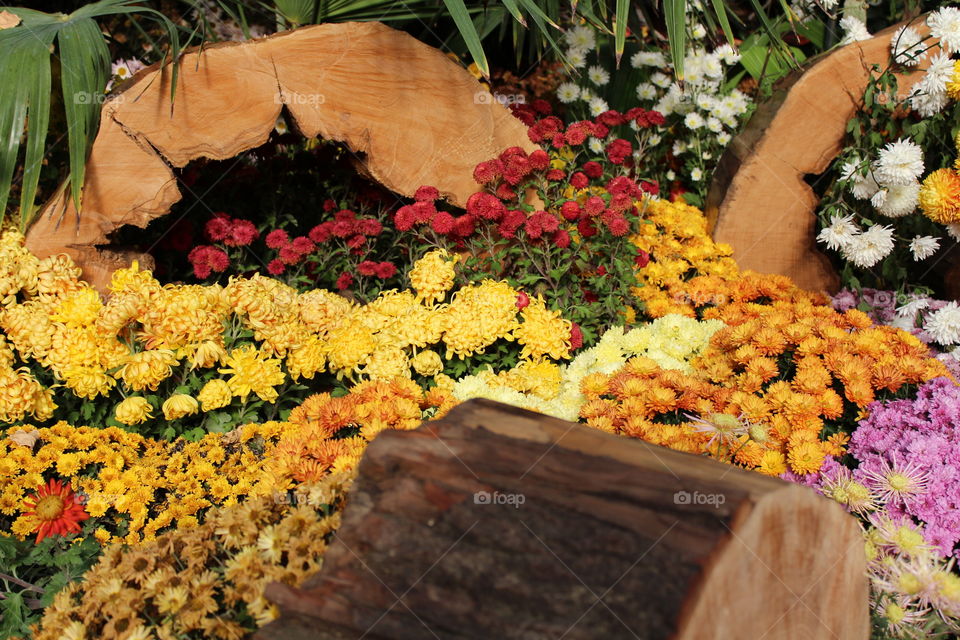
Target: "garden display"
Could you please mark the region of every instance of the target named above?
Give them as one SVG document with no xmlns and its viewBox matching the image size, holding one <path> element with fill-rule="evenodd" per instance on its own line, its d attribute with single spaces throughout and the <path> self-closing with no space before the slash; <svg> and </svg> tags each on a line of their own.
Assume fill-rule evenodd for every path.
<svg viewBox="0 0 960 640">
<path fill-rule="evenodd" d="M 0 7 L 0 406 L 0 637 L 21 639 L 356 638 L 949 638 L 960 632 L 960 312 L 956 245 L 960 238 L 960 8 L 932 3 L 799 2 L 766 8 L 755 2 L 568 3 L 325 3 L 102 0 L 58 14 L 62 6 Z"/>
</svg>

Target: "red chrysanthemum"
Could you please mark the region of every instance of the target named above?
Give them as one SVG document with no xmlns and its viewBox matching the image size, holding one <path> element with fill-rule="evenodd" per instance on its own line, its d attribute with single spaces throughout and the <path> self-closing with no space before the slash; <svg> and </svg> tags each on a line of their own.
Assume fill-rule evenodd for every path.
<svg viewBox="0 0 960 640">
<path fill-rule="evenodd" d="M 552 107 L 548 101 L 541 99 L 535 99 L 530 105 L 533 110 L 538 113 L 542 115 L 550 115 L 552 112 Z"/>
<path fill-rule="evenodd" d="M 273 275 L 278 275 L 282 274 L 286 270 L 286 266 L 282 260 L 278 259 L 273 259 L 268 263 L 267 268 L 268 272 Z"/>
<path fill-rule="evenodd" d="M 358 264 L 357 269 L 358 273 L 364 276 L 372 276 L 376 275 L 377 267 L 378 266 L 376 262 L 366 260 Z"/>
<path fill-rule="evenodd" d="M 530 300 L 528 294 L 522 291 L 517 294 L 516 307 L 522 310 L 530 304 Z"/>
<path fill-rule="evenodd" d="M 550 159 L 548 154 L 541 149 L 537 149 L 530 154 L 528 158 L 529 164 L 532 169 L 539 171 L 547 169 L 550 164 Z"/>
<path fill-rule="evenodd" d="M 408 231 L 414 226 L 416 219 L 413 208 L 409 204 L 399 208 L 394 217 L 394 222 L 398 231 Z"/>
<path fill-rule="evenodd" d="M 468 199 L 466 205 L 466 211 L 471 215 L 488 220 L 499 220 L 506 211 L 505 205 L 494 195 L 487 193 L 479 192 L 471 195 Z"/>
<path fill-rule="evenodd" d="M 51 478 L 46 485 L 40 487 L 35 493 L 24 500 L 24 506 L 30 510 L 23 513 L 26 517 L 34 520 L 35 524 L 34 530 L 38 533 L 35 541 L 38 545 L 44 538 L 59 535 L 66 535 L 70 533 L 79 533 L 81 529 L 79 523 L 89 518 L 87 513 L 69 484 Z"/>
<path fill-rule="evenodd" d="M 582 331 L 577 323 L 571 323 L 570 338 L 571 351 L 578 349 L 583 346 L 583 336 Z"/>
<path fill-rule="evenodd" d="M 224 213 L 216 213 L 214 217 L 207 222 L 205 226 L 205 232 L 210 241 L 217 242 L 224 240 L 228 235 L 231 224 L 230 218 Z"/>
<path fill-rule="evenodd" d="M 503 169 L 502 161 L 496 160 L 489 160 L 478 164 L 475 168 L 473 174 L 474 180 L 480 184 L 486 184 L 501 176 Z"/>
<path fill-rule="evenodd" d="M 387 279 L 393 276 L 397 273 L 397 267 L 392 263 L 388 261 L 378 263 L 376 270 L 376 276 L 381 279 Z"/>
<path fill-rule="evenodd" d="M 299 254 L 302 256 L 312 253 L 316 247 L 310 238 L 303 236 L 293 239 L 291 244 L 292 248 Z"/>
<path fill-rule="evenodd" d="M 427 185 L 421 185 L 416 191 L 413 198 L 417 201 L 428 201 L 432 202 L 438 200 L 440 196 L 438 189 L 435 187 Z"/>
<path fill-rule="evenodd" d="M 589 197 L 584 203 L 583 207 L 587 214 L 591 216 L 596 216 L 601 214 L 606 207 L 606 204 L 602 197 L 594 195 Z"/>
<path fill-rule="evenodd" d="M 596 179 L 601 177 L 603 173 L 603 169 L 601 165 L 597 162 L 593 161 L 587 161 L 583 166 L 583 171 L 589 178 Z"/>
<path fill-rule="evenodd" d="M 553 244 L 559 248 L 564 249 L 569 247 L 571 242 L 571 237 L 568 231 L 564 229 L 559 229 L 553 234 L 552 239 Z"/>
<path fill-rule="evenodd" d="M 332 230 L 333 222 L 328 221 L 318 225 L 311 229 L 308 235 L 313 242 L 317 244 L 322 244 L 328 241 L 332 235 Z"/>
<path fill-rule="evenodd" d="M 234 219 L 229 229 L 227 235 L 223 240 L 225 245 L 235 247 L 248 246 L 259 237 L 259 232 L 254 224 L 248 220 Z"/>
<path fill-rule="evenodd" d="M 352 284 L 354 279 L 352 275 L 347 272 L 343 272 L 338 278 L 336 282 L 336 286 L 338 290 L 343 290 L 349 288 Z"/>
<path fill-rule="evenodd" d="M 333 210 L 337 207 L 337 203 L 332 199 L 327 198 L 323 204 L 323 208 L 324 212 L 328 212 Z"/>
<path fill-rule="evenodd" d="M 609 143 L 606 148 L 606 153 L 609 160 L 615 164 L 622 164 L 627 157 L 632 157 L 632 144 L 628 141 L 622 138 L 618 138 Z"/>
<path fill-rule="evenodd" d="M 571 222 L 577 220 L 580 216 L 582 211 L 580 206 L 575 200 L 570 200 L 563 203 L 560 208 L 561 214 L 564 219 Z"/>
<path fill-rule="evenodd" d="M 577 172 L 570 176 L 570 184 L 576 189 L 582 189 L 586 188 L 589 184 L 589 180 L 585 174 L 581 172 Z"/>
<path fill-rule="evenodd" d="M 436 213 L 431 222 L 431 227 L 437 234 L 445 235 L 449 233 L 453 230 L 455 223 L 453 216 L 449 213 L 445 211 L 441 211 Z"/>
<path fill-rule="evenodd" d="M 383 231 L 383 226 L 377 219 L 371 218 L 359 220 L 357 226 L 358 231 L 364 235 L 371 237 L 377 236 Z"/>
<path fill-rule="evenodd" d="M 284 246 L 289 242 L 289 238 L 287 232 L 281 229 L 276 229 L 268 233 L 265 238 L 265 242 L 268 247 L 274 249 L 279 249 Z"/>
<path fill-rule="evenodd" d="M 650 257 L 649 253 L 643 250 L 639 250 L 637 255 L 634 260 L 635 264 L 638 268 L 643 268 L 649 263 Z"/>
</svg>

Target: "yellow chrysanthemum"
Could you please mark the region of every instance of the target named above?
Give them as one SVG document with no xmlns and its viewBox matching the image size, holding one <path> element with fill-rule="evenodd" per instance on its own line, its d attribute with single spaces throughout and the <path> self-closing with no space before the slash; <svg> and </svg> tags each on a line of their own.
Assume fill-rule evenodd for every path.
<svg viewBox="0 0 960 640">
<path fill-rule="evenodd" d="M 174 394 L 167 399 L 162 405 L 162 409 L 164 416 L 167 420 L 173 420 L 197 413 L 199 406 L 198 401 L 189 395 L 183 394 Z"/>
<path fill-rule="evenodd" d="M 197 395 L 197 399 L 200 403 L 203 411 L 206 412 L 218 409 L 229 405 L 232 399 L 232 393 L 230 387 L 226 381 L 221 379 L 213 379 L 206 383 Z"/>
<path fill-rule="evenodd" d="M 453 286 L 455 274 L 454 265 L 456 261 L 456 255 L 452 260 L 446 250 L 438 249 L 429 252 L 417 261 L 409 273 L 410 284 L 416 292 L 418 298 L 428 304 L 442 299 Z"/>
<path fill-rule="evenodd" d="M 571 322 L 563 319 L 558 312 L 548 310 L 541 296 L 537 295 L 521 313 L 522 323 L 513 331 L 517 341 L 522 347 L 521 358 L 538 358 L 546 356 L 555 359 L 564 359 L 569 358 Z"/>
<path fill-rule="evenodd" d="M 245 400 L 250 393 L 254 393 L 262 400 L 273 403 L 277 398 L 278 393 L 275 387 L 283 383 L 285 379 L 280 360 L 276 358 L 265 357 L 257 348 L 251 345 L 245 345 L 237 349 L 232 350 L 224 363 L 227 367 L 219 369 L 220 373 L 232 375 L 227 381 L 233 395 Z"/>
<path fill-rule="evenodd" d="M 142 397 L 132 396 L 126 398 L 115 407 L 115 419 L 119 422 L 126 425 L 132 425 L 139 424 L 151 418 L 151 411 L 153 407 L 147 399 Z"/>
<path fill-rule="evenodd" d="M 413 368 L 418 374 L 426 377 L 430 377 L 440 373 L 443 369 L 443 362 L 438 353 L 432 350 L 426 349 L 416 354 L 410 361 Z"/>
<path fill-rule="evenodd" d="M 960 175 L 952 169 L 944 168 L 933 172 L 924 179 L 919 194 L 919 201 L 922 212 L 933 221 L 943 224 L 960 222 Z"/>
</svg>

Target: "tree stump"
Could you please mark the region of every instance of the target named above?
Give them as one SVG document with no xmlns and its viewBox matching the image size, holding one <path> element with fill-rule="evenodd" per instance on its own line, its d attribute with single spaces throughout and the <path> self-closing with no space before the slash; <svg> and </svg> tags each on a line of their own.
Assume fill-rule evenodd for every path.
<svg viewBox="0 0 960 640">
<path fill-rule="evenodd" d="M 110 232 L 123 225 L 145 226 L 151 219 L 164 215 L 181 196 L 172 170 L 200 157 L 222 160 L 265 143 L 284 107 L 302 134 L 341 141 L 361 157 L 368 175 L 399 194 L 411 196 L 420 185 L 432 184 L 453 203 L 461 205 L 478 188 L 471 175 L 476 164 L 513 145 L 531 151 L 537 148 L 528 138 L 525 126 L 500 105 L 466 70 L 438 50 L 377 22 L 319 25 L 243 43 L 223 43 L 188 52 L 183 56 L 172 115 L 170 100 L 171 69 L 155 65 L 139 73 L 121 92 L 106 101 L 101 111 L 101 126 L 89 157 L 80 216 L 64 190 L 46 204 L 28 233 L 28 247 L 40 257 L 65 252 L 82 265 L 86 279 L 103 290 L 113 270 L 137 256 L 129 252 L 107 254 L 99 250 Z"/>
<path fill-rule="evenodd" d="M 447 417 L 409 432 L 384 431 L 366 451 L 339 532 L 326 553 L 322 570 L 296 589 L 274 582 L 265 594 L 281 607 L 280 617 L 257 634 L 263 640 L 464 638 L 468 639 L 601 638 L 752 639 L 867 639 L 869 632 L 868 597 L 862 535 L 856 522 L 837 505 L 806 488 L 698 457 L 485 400 L 473 400 L 456 407 Z"/>
<path fill-rule="evenodd" d="M 742 132 L 734 138 L 721 158 L 706 201 L 705 210 L 714 239 L 732 245 L 735 259 L 742 268 L 790 276 L 800 287 L 812 290 L 836 292 L 840 280 L 828 258 L 815 247 L 815 212 L 819 201 L 804 176 L 822 174 L 839 154 L 847 125 L 860 106 L 873 64 L 888 67 L 891 37 L 899 24 L 866 41 L 850 44 L 820 58 L 784 79 L 771 98 L 760 105 Z M 922 76 L 921 70 L 898 74 L 898 90 L 904 97 Z M 923 21 L 916 21 L 913 25 L 924 35 L 930 33 Z M 926 59 L 918 69 L 926 69 Z"/>
</svg>

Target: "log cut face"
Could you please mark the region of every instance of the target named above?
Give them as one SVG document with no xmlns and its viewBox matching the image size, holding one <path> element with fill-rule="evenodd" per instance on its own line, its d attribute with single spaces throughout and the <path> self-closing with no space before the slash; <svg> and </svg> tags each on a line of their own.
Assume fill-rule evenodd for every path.
<svg viewBox="0 0 960 640">
<path fill-rule="evenodd" d="M 472 177 L 473 167 L 513 145 L 534 151 L 524 127 L 465 70 L 438 50 L 377 22 L 320 25 L 244 43 L 225 43 L 191 51 L 183 56 L 173 111 L 170 104 L 171 71 L 155 65 L 138 74 L 124 90 L 103 104 L 101 128 L 88 161 L 81 216 L 63 195 L 49 201 L 28 233 L 28 247 L 41 257 L 66 251 L 84 268 L 84 277 L 103 290 L 113 269 L 128 263 L 133 254 L 99 252 L 97 246 L 107 244 L 107 235 L 122 225 L 146 226 L 152 219 L 165 214 L 181 198 L 171 166 L 181 168 L 196 158 L 226 159 L 266 142 L 284 106 L 303 134 L 341 141 L 360 156 L 366 173 L 389 189 L 410 197 L 420 185 L 433 184 L 451 203 L 462 206 L 477 187 Z"/>
<path fill-rule="evenodd" d="M 834 638 L 866 640 L 869 630 L 865 571 L 860 528 L 840 507 L 807 489 L 707 460 L 488 401 L 478 399 L 459 406 L 445 418 L 411 432 L 383 431 L 366 451 L 339 533 L 325 555 L 322 571 L 296 590 L 280 584 L 269 585 L 266 596 L 280 605 L 281 617 L 260 631 L 258 638 L 284 640 L 351 638 L 569 638 L 785 639 Z"/>
<path fill-rule="evenodd" d="M 706 202 L 705 210 L 715 241 L 732 244 L 735 259 L 742 268 L 790 276 L 801 287 L 812 290 L 834 292 L 839 286 L 839 279 L 828 258 L 816 248 L 815 237 L 817 197 L 804 177 L 823 173 L 840 152 L 847 124 L 862 104 L 862 98 L 873 64 L 885 69 L 889 62 L 890 40 L 896 27 L 891 27 L 868 40 L 847 45 L 817 60 L 784 80 L 769 100 L 761 104 L 743 132 L 734 139 L 721 159 Z M 898 75 L 899 92 L 904 98 L 923 74 L 921 69 Z M 921 21 L 914 25 L 925 36 L 929 31 Z"/>
</svg>

